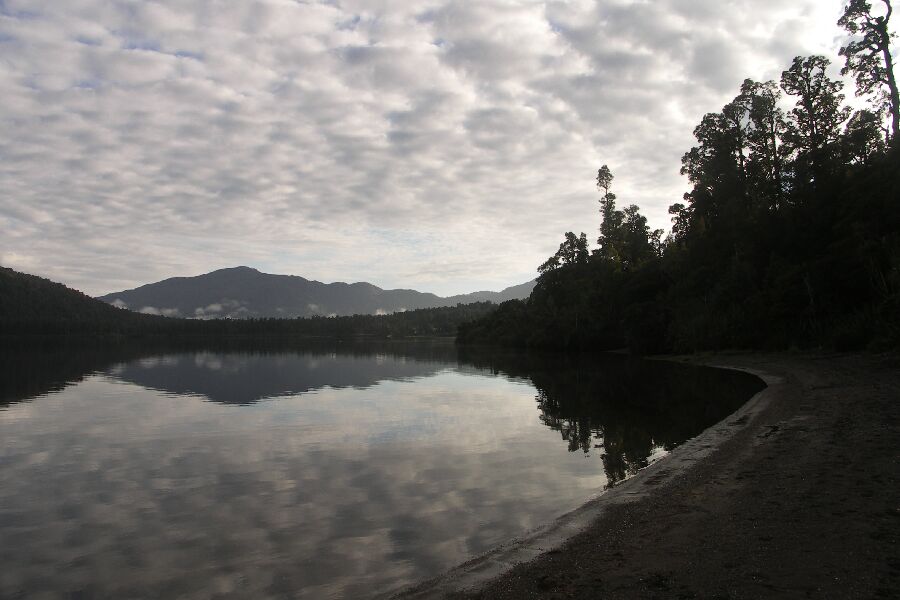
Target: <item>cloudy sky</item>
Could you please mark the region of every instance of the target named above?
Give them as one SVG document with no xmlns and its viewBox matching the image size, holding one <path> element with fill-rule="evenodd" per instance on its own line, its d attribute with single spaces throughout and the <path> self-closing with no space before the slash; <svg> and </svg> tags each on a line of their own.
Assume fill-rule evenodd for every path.
<svg viewBox="0 0 900 600">
<path fill-rule="evenodd" d="M 599 220 L 594 176 L 601 163 L 611 166 L 620 202 L 640 204 L 654 227 L 668 227 L 667 209 L 688 187 L 677 171 L 699 118 L 733 98 L 743 78 L 776 78 L 796 54 L 824 53 L 837 62 L 841 0 L 308 0 L 0 0 L 0 263 L 98 295 L 165 278 L 239 265 L 326 281 L 368 281 L 385 288 L 406 287 L 447 295 L 526 282 L 569 229 L 596 237 Z"/>
</svg>

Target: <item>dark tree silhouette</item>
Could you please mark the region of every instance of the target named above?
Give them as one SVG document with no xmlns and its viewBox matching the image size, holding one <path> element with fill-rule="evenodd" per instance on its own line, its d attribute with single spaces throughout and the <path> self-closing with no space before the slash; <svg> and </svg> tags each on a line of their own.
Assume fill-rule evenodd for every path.
<svg viewBox="0 0 900 600">
<path fill-rule="evenodd" d="M 489 315 L 460 327 L 458 340 L 536 347 L 603 349 L 626 347 L 637 352 L 738 348 L 828 347 L 838 349 L 900 347 L 900 171 L 896 167 L 900 147 L 887 147 L 878 105 L 852 113 L 843 103 L 842 84 L 827 75 L 827 57 L 797 57 L 779 83 L 745 80 L 738 94 L 718 112 L 707 113 L 693 132 L 698 143 L 683 156 L 681 170 L 692 186 L 683 201 L 670 206 L 673 227 L 665 243 L 660 242 L 661 231 L 652 231 L 636 205 L 617 210 L 611 170 L 604 164 L 595 182 L 602 193 L 599 247 L 584 261 L 573 263 L 574 233 L 544 266 L 529 300 L 505 303 Z M 588 443 L 584 422 L 562 419 L 557 424 L 574 448 Z M 796 104 L 786 115 L 781 108 L 783 90 Z M 852 7 L 869 10 L 867 3 L 855 2 Z"/>
<path fill-rule="evenodd" d="M 881 122 L 881 116 L 876 112 L 867 109 L 863 109 L 855 112 L 848 122 L 843 139 L 843 150 L 845 162 L 852 164 L 866 164 L 870 159 L 883 153 L 885 149 L 885 140 L 882 133 Z"/>
<path fill-rule="evenodd" d="M 747 136 L 747 143 L 749 150 L 748 178 L 754 204 L 776 211 L 785 196 L 785 179 L 784 166 L 790 156 L 790 148 L 783 141 L 787 126 L 785 115 L 779 106 L 782 94 L 774 81 L 757 82 L 747 78 L 740 89 L 746 108 L 749 121 L 749 130 Z"/>
<path fill-rule="evenodd" d="M 787 138 L 799 153 L 799 167 L 809 164 L 810 170 L 804 169 L 802 174 L 810 178 L 821 177 L 837 151 L 836 145 L 841 133 L 841 126 L 850 116 L 850 108 L 841 106 L 845 97 L 840 91 L 844 85 L 840 82 L 829 78 L 826 72 L 830 62 L 826 57 L 818 56 L 796 57 L 790 68 L 782 73 L 781 86 L 785 93 L 797 97 L 796 106 L 791 112 L 792 117 L 787 130 Z"/>
<path fill-rule="evenodd" d="M 564 266 L 578 264 L 586 264 L 588 257 L 588 245 L 586 234 L 582 232 L 578 237 L 572 232 L 565 233 L 565 241 L 561 243 L 557 252 L 538 268 L 538 272 L 542 274 Z"/>
<path fill-rule="evenodd" d="M 880 0 L 886 10 L 884 15 L 874 15 L 871 3 L 866 0 L 850 0 L 838 22 L 852 37 L 841 49 L 839 54 L 845 58 L 845 65 L 842 69 L 842 74 L 852 73 L 855 79 L 858 95 L 876 95 L 876 112 L 887 111 L 891 120 L 891 138 L 895 140 L 900 132 L 900 101 L 891 52 L 891 40 L 896 37 L 889 29 L 892 7 L 890 0 Z"/>
<path fill-rule="evenodd" d="M 600 235 L 597 241 L 599 247 L 595 253 L 602 257 L 615 260 L 619 259 L 620 242 L 617 238 L 625 215 L 616 209 L 616 195 L 611 190 L 613 175 L 605 163 L 598 171 L 596 182 L 598 189 L 604 191 L 599 201 L 601 218 Z"/>
</svg>

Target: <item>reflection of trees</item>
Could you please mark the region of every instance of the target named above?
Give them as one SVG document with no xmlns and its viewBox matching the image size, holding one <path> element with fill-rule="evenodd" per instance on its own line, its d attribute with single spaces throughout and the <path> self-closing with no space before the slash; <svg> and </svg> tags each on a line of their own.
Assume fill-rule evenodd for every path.
<svg viewBox="0 0 900 600">
<path fill-rule="evenodd" d="M 541 422 L 551 429 L 558 431 L 562 437 L 569 445 L 569 452 L 581 451 L 587 454 L 594 450 L 599 450 L 604 470 L 610 486 L 648 466 L 651 453 L 659 447 L 644 427 L 623 428 L 620 422 L 612 421 L 605 424 L 598 420 L 600 417 L 586 413 L 576 416 L 561 416 L 559 405 L 551 400 L 545 391 L 540 390 L 536 396 Z"/>
<path fill-rule="evenodd" d="M 460 347 L 458 359 L 461 370 L 478 369 L 530 381 L 537 389 L 536 401 L 541 422 L 559 433 L 570 451 L 600 452 L 609 482 L 616 483 L 645 466 L 656 448 L 669 449 L 727 416 L 763 385 L 756 377 L 720 370 L 633 359 L 615 355 L 576 356 L 521 353 Z M 300 353 L 308 355 L 338 355 L 378 360 L 379 356 L 400 360 L 450 363 L 457 358 L 457 349 L 444 342 L 385 342 L 347 343 L 324 341 L 316 343 L 281 340 L 273 344 L 234 339 L 221 341 L 192 340 L 177 344 L 148 341 L 139 344 L 96 341 L 5 344 L 0 351 L 0 407 L 46 394 L 120 363 L 167 354 L 198 352 L 231 353 L 248 356 Z M 373 382 L 386 373 L 374 368 L 370 374 Z"/>
<path fill-rule="evenodd" d="M 461 348 L 461 360 L 494 372 L 531 380 L 537 389 L 536 400 L 542 422 L 559 433 L 570 451 L 600 452 L 609 482 L 614 484 L 647 465 L 653 452 L 658 449 L 668 450 L 724 418 L 763 387 L 762 381 L 752 376 L 724 370 L 681 365 L 659 361 L 645 361 L 617 355 L 589 355 L 571 356 L 555 354 L 518 353 L 501 350 Z"/>
<path fill-rule="evenodd" d="M 108 344 L 98 344 L 87 339 L 77 343 L 64 340 L 14 340 L 6 339 L 0 347 L 0 407 L 19 402 L 26 401 L 45 394 L 60 390 L 71 384 L 81 381 L 85 376 L 102 369 L 119 360 L 124 360 L 136 356 L 128 349 L 112 343 L 117 349 L 114 353 Z"/>
<path fill-rule="evenodd" d="M 200 352 L 223 353 L 247 356 L 263 356 L 290 353 L 300 353 L 312 356 L 342 356 L 361 358 L 381 356 L 419 362 L 454 362 L 457 353 L 453 345 L 444 341 L 367 341 L 355 343 L 330 340 L 293 340 L 282 338 L 272 340 L 245 338 L 220 339 L 214 340 L 200 338 L 175 341 L 151 338 L 140 340 L 117 340 L 106 338 L 68 338 L 20 339 L 8 338 L 0 341 L 0 407 L 29 400 L 64 388 L 80 381 L 90 374 L 108 371 L 112 366 L 145 358 Z M 372 376 L 377 380 L 378 372 L 375 368 Z"/>
<path fill-rule="evenodd" d="M 539 390 L 536 400 L 541 413 L 539 417 L 542 422 L 552 429 L 560 432 L 562 439 L 566 441 L 570 452 L 581 451 L 587 454 L 594 450 L 599 450 L 609 484 L 612 485 L 632 475 L 649 464 L 649 459 L 653 451 L 660 446 L 650 435 L 645 427 L 623 427 L 623 423 L 617 421 L 601 422 L 599 416 L 586 412 L 576 416 L 562 416 L 560 406 L 550 398 L 544 390 Z"/>
</svg>

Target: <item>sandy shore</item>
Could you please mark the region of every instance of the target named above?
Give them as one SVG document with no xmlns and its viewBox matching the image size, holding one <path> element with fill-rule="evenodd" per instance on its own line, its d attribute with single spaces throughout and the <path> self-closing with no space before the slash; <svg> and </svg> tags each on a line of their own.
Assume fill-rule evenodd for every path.
<svg viewBox="0 0 900 600">
<path fill-rule="evenodd" d="M 770 386 L 734 415 L 676 450 L 668 457 L 562 519 L 402 594 L 400 598 L 507 599 L 546 598 L 708 598 L 712 599 L 801 598 L 900 598 L 900 360 L 897 356 L 751 355 L 736 354 L 675 359 L 752 371 L 762 376 Z"/>
</svg>

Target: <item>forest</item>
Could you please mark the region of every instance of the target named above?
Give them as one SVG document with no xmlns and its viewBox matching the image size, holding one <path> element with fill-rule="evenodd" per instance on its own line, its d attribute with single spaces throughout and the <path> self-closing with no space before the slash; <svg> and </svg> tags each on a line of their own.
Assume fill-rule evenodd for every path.
<svg viewBox="0 0 900 600">
<path fill-rule="evenodd" d="M 890 1 L 881 0 L 888 12 L 877 14 L 866 0 L 851 0 L 838 23 L 849 34 L 840 54 L 843 75 L 851 75 L 864 108 L 848 108 L 842 82 L 828 74 L 831 61 L 825 56 L 796 57 L 777 82 L 746 79 L 731 102 L 704 117 L 693 131 L 697 144 L 683 155 L 681 169 L 691 186 L 682 201 L 670 205 L 671 233 L 650 229 L 638 206 L 618 207 L 612 171 L 604 164 L 597 173 L 600 218 L 597 247 L 590 250 L 587 235 L 568 232 L 558 251 L 538 268 L 539 280 L 529 300 L 505 302 L 489 315 L 459 327 L 460 343 L 493 343 L 513 346 L 599 350 L 625 347 L 637 353 L 690 352 L 699 350 L 821 348 L 846 350 L 898 348 L 900 341 L 900 103 L 891 52 Z"/>
</svg>

